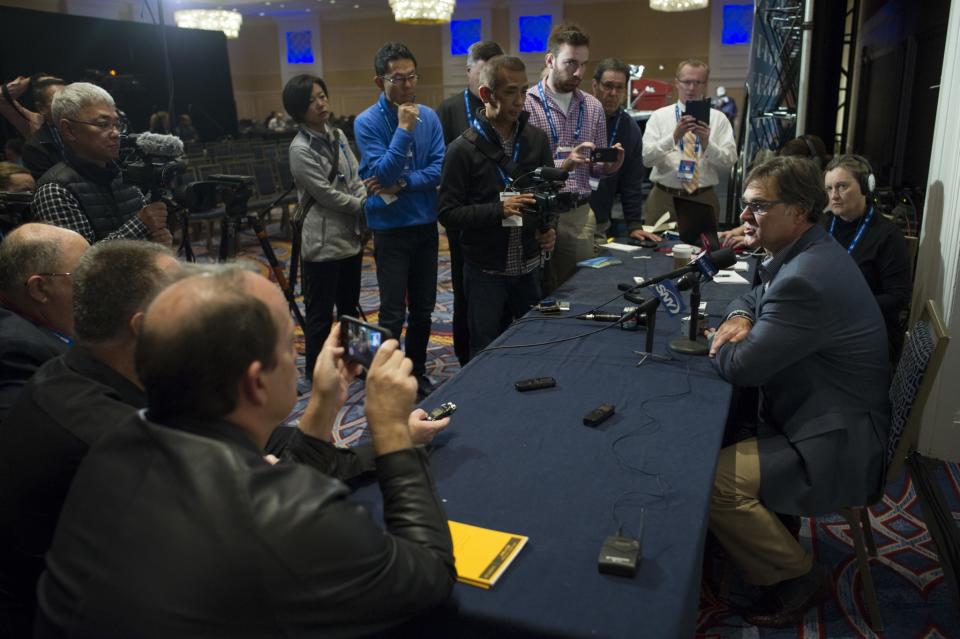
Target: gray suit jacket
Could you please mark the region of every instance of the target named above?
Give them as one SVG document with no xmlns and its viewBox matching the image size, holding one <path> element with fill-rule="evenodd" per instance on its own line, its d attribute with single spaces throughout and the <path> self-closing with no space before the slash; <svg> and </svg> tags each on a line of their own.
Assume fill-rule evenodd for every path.
<svg viewBox="0 0 960 639">
<path fill-rule="evenodd" d="M 727 311 L 742 310 L 752 314 L 756 322 L 744 341 L 723 345 L 714 360 L 723 377 L 735 385 L 760 387 L 760 425 L 758 432 L 761 474 L 761 500 L 772 510 L 784 513 L 811 515 L 834 512 L 838 507 L 868 505 L 881 495 L 884 476 L 884 453 L 890 421 L 888 394 L 889 378 L 886 331 L 880 309 L 855 262 L 820 226 L 814 226 L 772 261 L 764 278 L 766 282 L 730 304 Z"/>
</svg>

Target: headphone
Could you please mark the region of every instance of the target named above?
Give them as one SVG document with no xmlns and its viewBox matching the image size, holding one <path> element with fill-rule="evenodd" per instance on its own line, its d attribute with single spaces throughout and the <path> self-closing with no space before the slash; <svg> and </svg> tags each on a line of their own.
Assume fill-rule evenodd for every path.
<svg viewBox="0 0 960 639">
<path fill-rule="evenodd" d="M 803 140 L 807 147 L 809 152 L 810 158 L 816 160 L 819 156 L 819 155 L 810 139 L 808 135 L 804 135 L 799 138 Z"/>
<path fill-rule="evenodd" d="M 853 154 L 849 154 L 840 157 L 841 164 L 845 160 L 849 159 L 860 165 L 861 170 L 859 171 L 857 176 L 860 184 L 861 192 L 868 197 L 873 194 L 876 188 L 876 179 L 869 161 L 863 156 Z"/>
</svg>

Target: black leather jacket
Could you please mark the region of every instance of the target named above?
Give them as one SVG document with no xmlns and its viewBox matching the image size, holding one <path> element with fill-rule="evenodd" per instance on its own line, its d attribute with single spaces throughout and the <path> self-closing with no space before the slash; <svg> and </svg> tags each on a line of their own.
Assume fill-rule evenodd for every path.
<svg viewBox="0 0 960 639">
<path fill-rule="evenodd" d="M 448 597 L 456 577 L 448 527 L 428 470 L 426 456 L 411 448 L 379 457 L 375 465 L 384 500 L 385 532 L 360 505 L 348 501 L 346 485 L 303 464 L 270 465 L 243 431 L 228 423 L 185 421 L 158 426 L 138 416 L 93 447 L 75 479 L 61 517 L 38 589 L 39 607 L 36 636 L 157 637 L 348 637 L 372 634 L 438 605 Z"/>
</svg>

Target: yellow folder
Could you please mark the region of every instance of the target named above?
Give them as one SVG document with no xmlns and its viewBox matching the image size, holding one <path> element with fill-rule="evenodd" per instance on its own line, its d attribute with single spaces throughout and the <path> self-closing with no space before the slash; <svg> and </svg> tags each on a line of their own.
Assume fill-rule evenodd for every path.
<svg viewBox="0 0 960 639">
<path fill-rule="evenodd" d="M 448 523 L 453 542 L 455 561 L 459 581 L 471 585 L 487 589 L 494 585 L 528 541 L 527 536 L 497 531 L 452 521 Z"/>
</svg>

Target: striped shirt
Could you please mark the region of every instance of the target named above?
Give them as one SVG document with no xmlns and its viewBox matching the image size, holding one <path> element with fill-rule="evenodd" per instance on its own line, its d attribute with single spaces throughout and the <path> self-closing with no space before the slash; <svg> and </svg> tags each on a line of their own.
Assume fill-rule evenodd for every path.
<svg viewBox="0 0 960 639">
<path fill-rule="evenodd" d="M 598 148 L 608 146 L 605 114 L 601 103 L 594 97 L 575 88 L 568 110 L 564 113 L 543 82 L 542 87 L 557 135 L 555 140 L 540 94 L 540 82 L 528 89 L 525 102 L 525 110 L 530 113 L 529 123 L 539 128 L 545 132 L 551 145 L 555 166 L 560 167 L 563 161 L 557 154 L 558 147 L 574 147 L 583 142 L 593 142 Z M 592 173 L 598 176 L 605 175 L 590 164 L 583 164 L 570 174 L 565 189 L 587 198 L 591 193 L 590 178 Z M 581 103 L 583 106 L 583 115 L 579 137 L 575 136 L 578 123 Z"/>
</svg>

